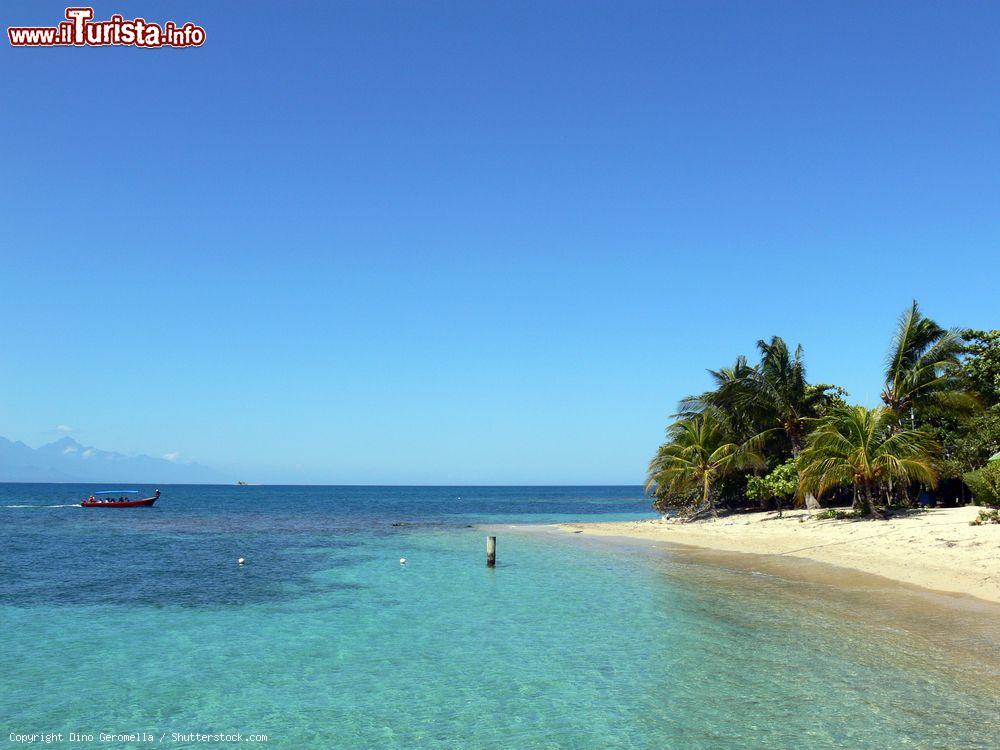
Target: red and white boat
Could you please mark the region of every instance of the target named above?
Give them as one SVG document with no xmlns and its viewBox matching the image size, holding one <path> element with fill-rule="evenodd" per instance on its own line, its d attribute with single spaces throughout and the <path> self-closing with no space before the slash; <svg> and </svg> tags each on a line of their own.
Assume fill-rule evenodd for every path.
<svg viewBox="0 0 1000 750">
<path fill-rule="evenodd" d="M 151 507 L 160 496 L 160 491 L 157 489 L 152 497 L 142 499 L 131 497 L 140 493 L 135 490 L 124 491 L 120 490 L 95 492 L 86 500 L 80 503 L 81 507 L 118 508 Z"/>
</svg>

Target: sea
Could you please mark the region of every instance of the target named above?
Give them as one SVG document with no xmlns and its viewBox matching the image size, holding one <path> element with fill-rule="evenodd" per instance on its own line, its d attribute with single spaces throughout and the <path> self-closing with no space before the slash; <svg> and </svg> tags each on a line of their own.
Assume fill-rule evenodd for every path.
<svg viewBox="0 0 1000 750">
<path fill-rule="evenodd" d="M 62 484 L 0 484 L 0 742 L 2 746 L 191 748 L 254 744 L 274 748 L 734 749 L 739 748 L 1000 748 L 994 609 L 930 594 L 828 570 L 821 576 L 772 569 L 740 556 L 707 557 L 676 546 L 587 537 L 546 526 L 560 522 L 627 520 L 654 517 L 640 487 L 161 486 L 162 498 L 150 509 L 83 509 L 74 504 L 102 486 Z M 497 566 L 485 566 L 485 536 L 497 535 Z"/>
</svg>

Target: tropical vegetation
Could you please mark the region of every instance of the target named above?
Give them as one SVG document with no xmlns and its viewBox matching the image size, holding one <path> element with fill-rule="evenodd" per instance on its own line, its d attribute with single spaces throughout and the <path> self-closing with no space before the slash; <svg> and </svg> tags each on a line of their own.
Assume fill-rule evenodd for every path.
<svg viewBox="0 0 1000 750">
<path fill-rule="evenodd" d="M 712 388 L 681 400 L 664 442 L 649 463 L 646 485 L 658 510 L 692 517 L 727 509 L 778 509 L 791 505 L 851 506 L 858 515 L 883 516 L 889 507 L 920 503 L 1000 505 L 1000 459 L 989 461 L 1000 452 L 1000 330 L 947 329 L 925 315 L 915 301 L 900 316 L 887 351 L 878 406 L 849 405 L 847 391 L 833 384 L 809 382 L 803 346 L 790 347 L 779 335 L 757 341 L 755 363 L 742 354 L 729 366 L 709 371 Z"/>
<path fill-rule="evenodd" d="M 667 490 L 698 502 L 697 511 L 717 512 L 713 491 L 719 480 L 739 469 L 766 464 L 756 440 L 735 443 L 727 424 L 713 411 L 707 411 L 671 425 L 670 441 L 661 446 L 649 467 L 650 483 Z"/>
<path fill-rule="evenodd" d="M 883 492 L 891 490 L 892 483 L 920 482 L 927 486 L 936 486 L 938 477 L 935 460 L 937 447 L 930 434 L 923 430 L 900 426 L 897 416 L 887 407 L 843 406 L 822 420 L 810 435 L 807 448 L 800 454 L 799 493 L 813 492 L 820 495 L 835 487 L 852 487 L 856 509 L 868 514 L 876 513 L 876 499 Z"/>
<path fill-rule="evenodd" d="M 753 475 L 747 478 L 746 496 L 749 500 L 767 504 L 773 503 L 777 508 L 780 516 L 782 507 L 794 497 L 798 487 L 798 458 L 793 456 L 764 475 Z"/>
<path fill-rule="evenodd" d="M 983 505 L 1000 506 L 1000 459 L 993 461 L 983 468 L 964 474 L 963 478 L 977 504 Z"/>
</svg>

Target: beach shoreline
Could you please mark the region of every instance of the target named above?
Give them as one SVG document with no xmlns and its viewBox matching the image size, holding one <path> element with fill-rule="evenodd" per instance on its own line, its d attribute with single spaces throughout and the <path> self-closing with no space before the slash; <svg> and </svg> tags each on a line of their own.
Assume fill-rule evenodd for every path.
<svg viewBox="0 0 1000 750">
<path fill-rule="evenodd" d="M 731 553 L 743 553 L 781 558 L 801 558 L 869 574 L 941 593 L 965 595 L 1000 605 L 1000 525 L 970 526 L 981 508 L 968 506 L 916 511 L 884 520 L 854 520 L 816 519 L 810 511 L 786 511 L 780 519 L 775 512 L 743 513 L 689 523 L 660 519 L 633 521 L 563 523 L 549 526 L 564 532 L 592 537 L 616 537 L 667 543 Z"/>
</svg>

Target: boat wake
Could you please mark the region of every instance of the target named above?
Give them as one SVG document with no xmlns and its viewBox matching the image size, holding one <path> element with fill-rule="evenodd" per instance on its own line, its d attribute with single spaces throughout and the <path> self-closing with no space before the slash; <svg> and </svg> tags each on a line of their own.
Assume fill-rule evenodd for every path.
<svg viewBox="0 0 1000 750">
<path fill-rule="evenodd" d="M 44 508 L 60 508 L 79 507 L 79 503 L 74 503 L 70 504 L 37 505 L 29 504 L 5 505 L 0 507 L 10 509 L 37 508 L 41 509 Z"/>
</svg>

